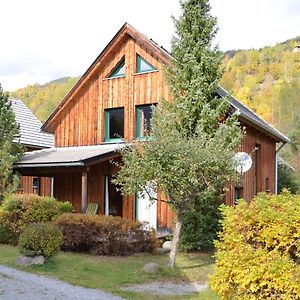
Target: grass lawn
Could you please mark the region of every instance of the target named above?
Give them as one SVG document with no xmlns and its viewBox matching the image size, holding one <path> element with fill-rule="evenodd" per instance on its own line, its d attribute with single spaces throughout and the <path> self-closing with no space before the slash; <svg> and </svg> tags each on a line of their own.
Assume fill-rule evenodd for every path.
<svg viewBox="0 0 300 300">
<path fill-rule="evenodd" d="M 210 254 L 206 253 L 199 253 L 187 254 L 179 253 L 177 261 L 177 267 L 171 270 L 166 267 L 168 256 L 167 254 L 158 254 L 154 255 L 148 254 L 140 254 L 124 257 L 100 257 L 82 254 L 69 253 L 61 252 L 55 257 L 42 266 L 21 267 L 14 264 L 15 258 L 20 255 L 17 248 L 5 245 L 0 245 L 0 263 L 9 266 L 33 273 L 42 274 L 58 278 L 69 283 L 90 288 L 97 288 L 114 293 L 128 299 L 138 299 L 142 300 L 153 299 L 201 299 L 205 300 L 220 299 L 210 290 L 198 294 L 194 294 L 186 297 L 182 296 L 178 297 L 163 297 L 120 290 L 121 288 L 133 284 L 139 284 L 154 281 L 165 281 L 170 280 L 175 281 L 179 281 L 183 280 L 188 281 L 206 282 L 208 276 L 212 271 L 213 261 Z M 155 275 L 151 274 L 146 274 L 143 270 L 143 266 L 149 262 L 154 262 L 159 264 L 163 267 L 161 271 Z"/>
</svg>

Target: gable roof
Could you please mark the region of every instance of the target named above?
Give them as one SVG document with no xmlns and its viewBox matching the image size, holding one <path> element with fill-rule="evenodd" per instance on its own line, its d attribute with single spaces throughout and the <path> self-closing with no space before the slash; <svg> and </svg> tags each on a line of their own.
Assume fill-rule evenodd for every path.
<svg viewBox="0 0 300 300">
<path fill-rule="evenodd" d="M 42 126 L 42 130 L 49 131 L 53 130 L 52 125 L 62 109 L 70 102 L 72 98 L 84 83 L 90 78 L 97 68 L 99 64 L 122 38 L 128 35 L 157 56 L 166 64 L 170 65 L 173 59 L 170 53 L 164 48 L 156 43 L 151 39 L 149 39 L 144 35 L 127 23 L 125 23 L 108 44 L 92 64 L 73 87 L 67 94 L 55 109 Z M 229 96 L 229 100 L 233 108 L 240 112 L 240 117 L 252 125 L 253 125 L 273 138 L 278 142 L 290 143 L 290 139 L 276 129 L 235 98 L 229 94 L 226 90 L 221 87 L 218 87 L 217 94 L 222 97 Z"/>
<path fill-rule="evenodd" d="M 94 73 L 102 62 L 107 56 L 107 55 L 113 51 L 115 47 L 121 40 L 127 36 L 129 36 L 143 46 L 162 60 L 166 64 L 170 64 L 172 58 L 170 54 L 163 48 L 158 46 L 154 41 L 148 39 L 146 36 L 139 32 L 133 27 L 127 23 L 125 23 L 99 55 L 91 65 L 66 95 L 58 105 L 47 119 L 43 125 L 42 130 L 46 131 L 53 132 L 53 128 L 51 128 L 51 125 L 55 120 L 61 110 L 70 102 L 72 98 L 85 83 Z"/>
<path fill-rule="evenodd" d="M 217 90 L 217 94 L 222 97 L 228 97 L 232 107 L 237 111 L 239 112 L 239 118 L 242 119 L 248 123 L 250 122 L 253 125 L 260 128 L 261 130 L 265 132 L 269 135 L 273 137 L 276 141 L 280 142 L 289 143 L 290 141 L 288 137 L 283 134 L 260 117 L 254 112 L 245 105 L 239 101 L 234 97 L 227 92 L 224 88 L 220 87 Z"/>
<path fill-rule="evenodd" d="M 9 99 L 13 111 L 15 115 L 16 122 L 20 125 L 20 135 L 14 139 L 14 142 L 19 143 L 27 147 L 40 148 L 40 149 L 54 147 L 54 138 L 53 134 L 42 132 L 41 129 L 42 124 L 39 120 L 25 104 L 21 100 L 17 99 Z"/>
</svg>

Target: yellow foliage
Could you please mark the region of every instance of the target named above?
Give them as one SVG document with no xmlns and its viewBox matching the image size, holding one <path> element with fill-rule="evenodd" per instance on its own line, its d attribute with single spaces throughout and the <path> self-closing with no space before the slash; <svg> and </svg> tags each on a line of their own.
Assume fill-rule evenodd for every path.
<svg viewBox="0 0 300 300">
<path fill-rule="evenodd" d="M 213 290 L 224 299 L 281 299 L 285 300 L 292 299 L 300 299 L 300 198 L 287 192 L 277 196 L 275 195 L 260 194 L 249 204 L 242 200 L 236 207 L 222 207 L 224 218 L 222 222 L 223 230 L 219 236 L 220 240 L 216 244 L 216 259 L 215 272 L 211 279 L 210 284 Z"/>
</svg>

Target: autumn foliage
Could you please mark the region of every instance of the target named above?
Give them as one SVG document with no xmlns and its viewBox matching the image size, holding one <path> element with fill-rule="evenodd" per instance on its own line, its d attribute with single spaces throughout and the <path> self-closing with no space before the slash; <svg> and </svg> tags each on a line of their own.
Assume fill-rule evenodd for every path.
<svg viewBox="0 0 300 300">
<path fill-rule="evenodd" d="M 300 299 L 300 200 L 298 196 L 291 195 L 288 191 L 280 195 L 260 194 L 249 204 L 242 200 L 236 207 L 222 207 L 224 218 L 222 222 L 223 230 L 220 234 L 220 239 L 216 244 L 216 259 L 215 272 L 211 279 L 210 285 L 222 299 Z"/>
</svg>

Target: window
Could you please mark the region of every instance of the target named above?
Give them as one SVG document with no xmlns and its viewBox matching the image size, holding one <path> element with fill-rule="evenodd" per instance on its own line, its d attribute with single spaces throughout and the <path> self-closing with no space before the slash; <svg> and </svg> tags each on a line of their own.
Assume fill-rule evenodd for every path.
<svg viewBox="0 0 300 300">
<path fill-rule="evenodd" d="M 137 106 L 136 111 L 136 138 L 140 138 L 141 139 L 145 137 L 150 130 L 150 121 L 152 117 L 152 105 L 144 105 L 142 106 Z"/>
<path fill-rule="evenodd" d="M 39 187 L 39 178 L 37 177 L 33 177 L 32 180 L 32 188 L 34 189 L 38 189 Z"/>
<path fill-rule="evenodd" d="M 105 111 L 105 141 L 121 141 L 124 136 L 124 108 L 117 108 L 115 109 L 110 109 Z"/>
<path fill-rule="evenodd" d="M 122 218 L 123 212 L 123 197 L 121 193 L 117 188 L 112 182 L 112 177 L 113 176 L 109 175 L 104 177 L 105 179 L 105 185 L 104 194 L 105 192 L 104 199 L 104 209 L 105 215 L 121 216 Z"/>
<path fill-rule="evenodd" d="M 238 204 L 238 200 L 243 198 L 243 187 L 234 187 L 234 204 L 236 205 Z"/>
<path fill-rule="evenodd" d="M 107 77 L 108 78 L 115 78 L 124 77 L 125 75 L 125 58 L 123 58 L 112 71 Z"/>
<path fill-rule="evenodd" d="M 153 71 L 154 71 L 158 70 L 152 65 L 144 59 L 141 56 L 137 55 L 136 64 L 136 73 L 145 73 Z"/>
</svg>

